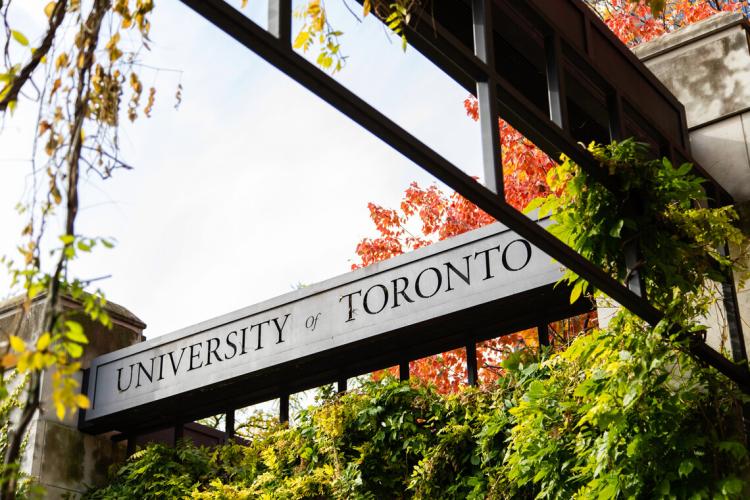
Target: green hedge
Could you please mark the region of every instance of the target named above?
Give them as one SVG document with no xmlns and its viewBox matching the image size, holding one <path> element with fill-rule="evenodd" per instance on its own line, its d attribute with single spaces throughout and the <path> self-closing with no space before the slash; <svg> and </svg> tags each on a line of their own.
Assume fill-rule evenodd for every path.
<svg viewBox="0 0 750 500">
<path fill-rule="evenodd" d="M 621 282 L 629 276 L 622 260 L 622 248 L 637 240 L 644 260 L 640 265 L 649 299 L 666 316 L 654 327 L 625 311 L 619 312 L 606 328 L 578 337 L 565 351 L 554 353 L 517 352 L 504 362 L 505 373 L 493 387 L 468 388 L 447 397 L 430 388 L 388 380 L 372 383 L 306 411 L 292 429 L 277 425 L 255 437 L 249 446 L 229 445 L 211 451 L 182 444 L 174 450 L 157 445 L 141 451 L 115 472 L 109 487 L 90 492 L 89 498 L 407 498 L 447 499 L 452 498 L 750 498 L 747 440 L 740 410 L 748 401 L 729 380 L 688 355 L 687 344 L 701 333 L 708 308 L 719 299 L 710 280 L 722 280 L 738 264 L 715 250 L 728 241 L 741 249 L 750 247 L 747 237 L 736 228 L 737 215 L 731 207 L 705 208 L 702 180 L 691 172 L 691 165 L 674 166 L 667 160 L 653 160 L 646 146 L 630 140 L 605 146 L 589 145 L 589 150 L 621 190 L 615 194 L 594 183 L 567 157 L 547 177 L 553 193 L 529 206 L 553 215 L 550 231 Z M 573 288 L 572 301 L 589 289 L 585 280 L 568 269 L 564 278 Z"/>
<path fill-rule="evenodd" d="M 361 498 L 748 498 L 748 455 L 739 413 L 740 395 L 721 375 L 698 364 L 676 344 L 664 340 L 660 333 L 623 312 L 609 329 L 580 337 L 565 351 L 542 359 L 530 353 L 517 353 L 506 362 L 506 375 L 493 387 L 467 388 L 454 395 L 441 395 L 429 387 L 389 380 L 365 383 L 361 388 L 304 411 L 294 428 L 277 425 L 257 436 L 248 446 L 228 445 L 211 450 L 182 443 L 175 450 L 158 444 L 139 451 L 113 473 L 111 485 L 89 493 L 89 498 Z"/>
</svg>

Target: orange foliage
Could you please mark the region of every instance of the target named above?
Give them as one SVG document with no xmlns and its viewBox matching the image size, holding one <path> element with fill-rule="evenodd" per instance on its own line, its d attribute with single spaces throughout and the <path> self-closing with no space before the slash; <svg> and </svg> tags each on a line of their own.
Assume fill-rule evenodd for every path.
<svg viewBox="0 0 750 500">
<path fill-rule="evenodd" d="M 405 192 L 398 211 L 369 203 L 370 216 L 379 234 L 376 238 L 364 238 L 355 248 L 361 263 L 351 265 L 354 270 L 492 223 L 494 219 L 457 193 L 447 195 L 435 185 L 424 188 L 413 182 Z M 713 2 L 697 0 L 667 0 L 663 14 L 655 17 L 646 3 L 627 0 L 586 0 L 589 5 L 625 44 L 633 46 L 684 26 L 704 19 L 720 11 L 736 12 L 748 7 L 746 1 L 728 0 Z M 555 162 L 504 120 L 498 119 L 506 201 L 521 211 L 532 199 L 549 194 L 545 176 Z M 410 362 L 411 378 L 432 383 L 442 392 L 452 392 L 466 382 L 466 353 L 463 348 Z M 477 357 L 481 381 L 493 381 L 500 375 L 499 364 L 509 351 L 538 345 L 537 329 L 531 329 L 483 342 L 477 346 Z M 596 326 L 596 314 L 592 313 L 550 324 L 550 340 L 553 346 L 563 347 L 581 332 Z M 463 102 L 468 116 L 478 121 L 478 103 L 472 95 Z M 382 377 L 385 373 L 398 374 L 398 367 L 374 373 L 375 378 Z"/>
<path fill-rule="evenodd" d="M 356 251 L 361 263 L 351 265 L 354 270 L 427 245 L 439 240 L 443 240 L 492 223 L 494 219 L 457 193 L 447 195 L 434 185 L 424 189 L 414 182 L 406 190 L 398 210 L 388 209 L 373 203 L 368 204 L 371 218 L 379 234 L 377 238 L 365 238 L 357 246 Z M 439 391 L 454 392 L 461 385 L 466 383 L 466 354 L 464 349 L 457 349 L 452 351 L 410 362 L 410 376 L 414 379 L 434 383 Z M 509 350 L 537 345 L 537 334 L 535 328 L 485 342 L 478 346 L 477 355 L 481 380 L 494 380 L 497 376 L 497 367 Z M 375 378 L 383 377 L 385 370 L 374 374 Z M 397 369 L 389 369 L 390 374 L 397 374 Z"/>
<path fill-rule="evenodd" d="M 520 211 L 534 198 L 549 195 L 549 189 L 546 182 L 546 174 L 554 164 L 550 158 L 523 135 L 503 120 L 499 119 L 499 126 L 505 195 L 506 202 Z M 472 95 L 464 100 L 464 106 L 469 117 L 476 121 L 479 119 L 478 102 Z"/>
<path fill-rule="evenodd" d="M 748 7 L 748 1 L 730 0 L 709 1 L 703 0 L 666 0 L 663 13 L 656 16 L 652 14 L 650 7 L 642 1 L 635 3 L 630 0 L 586 0 L 589 5 L 603 20 L 618 38 L 627 45 L 631 47 L 651 40 L 661 35 L 702 20 L 707 18 L 719 12 L 739 12 Z"/>
</svg>

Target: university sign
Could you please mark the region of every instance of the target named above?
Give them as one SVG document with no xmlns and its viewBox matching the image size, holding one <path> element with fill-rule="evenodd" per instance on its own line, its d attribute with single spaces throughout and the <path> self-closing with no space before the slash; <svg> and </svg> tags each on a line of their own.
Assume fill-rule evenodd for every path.
<svg viewBox="0 0 750 500">
<path fill-rule="evenodd" d="M 273 299 L 97 358 L 93 361 L 89 372 L 88 395 L 93 405 L 83 415 L 82 425 L 112 414 L 203 389 L 226 384 L 264 369 L 359 342 L 506 297 L 555 283 L 561 276 L 560 266 L 516 234 L 497 223 L 492 225 Z"/>
</svg>

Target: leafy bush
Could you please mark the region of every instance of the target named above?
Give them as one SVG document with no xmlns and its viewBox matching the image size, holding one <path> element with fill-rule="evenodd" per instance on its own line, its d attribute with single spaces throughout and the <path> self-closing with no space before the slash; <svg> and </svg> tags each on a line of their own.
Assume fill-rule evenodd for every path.
<svg viewBox="0 0 750 500">
<path fill-rule="evenodd" d="M 688 350 L 712 299 L 709 279 L 722 280 L 734 263 L 715 250 L 727 240 L 745 249 L 748 240 L 733 225 L 738 217 L 731 208 L 705 208 L 697 202 L 706 199 L 700 181 L 686 165 L 675 168 L 667 161 L 649 159 L 646 147 L 630 140 L 604 147 L 592 145 L 590 150 L 623 189 L 617 195 L 586 181 L 586 174 L 567 158 L 549 173 L 553 194 L 531 205 L 553 213 L 552 232 L 620 280 L 627 278 L 621 255 L 623 247 L 636 238 L 645 260 L 641 263 L 649 298 L 666 315 L 657 325 L 649 325 L 622 309 L 606 327 L 578 337 L 563 352 L 515 352 L 504 363 L 504 375 L 493 385 L 442 395 L 432 387 L 387 380 L 366 383 L 358 390 L 330 398 L 323 404 L 304 411 L 295 427 L 271 426 L 245 446 L 232 444 L 209 451 L 183 443 L 174 450 L 158 445 L 140 451 L 115 473 L 110 486 L 90 492 L 89 498 L 300 498 L 561 498 L 750 498 L 750 466 L 741 409 L 750 400 L 722 375 L 698 362 Z M 584 292 L 588 284 L 570 271 L 565 278 L 574 288 L 574 298 Z"/>
</svg>

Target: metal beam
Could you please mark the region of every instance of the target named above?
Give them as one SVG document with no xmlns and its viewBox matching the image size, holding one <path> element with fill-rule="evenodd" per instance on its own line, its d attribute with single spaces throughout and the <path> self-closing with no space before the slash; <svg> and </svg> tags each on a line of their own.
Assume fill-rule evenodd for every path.
<svg viewBox="0 0 750 500">
<path fill-rule="evenodd" d="M 550 346 L 549 333 L 549 327 L 547 323 L 544 323 L 540 323 L 537 327 L 538 337 L 538 341 L 540 346 Z"/>
<path fill-rule="evenodd" d="M 566 267 L 583 276 L 593 285 L 648 322 L 654 324 L 661 320 L 661 314 L 654 307 L 631 292 L 620 283 L 505 202 L 501 200 L 493 193 L 352 92 L 325 74 L 298 54 L 282 50 L 271 35 L 221 0 L 181 0 L 222 30 L 281 70 L 424 169 L 549 255 Z M 542 128 L 555 128 L 559 137 L 562 131 L 545 117 L 536 116 L 532 113 L 526 117 L 530 122 L 536 122 Z M 506 102 L 516 102 L 521 109 L 523 98 L 500 82 L 499 86 L 508 92 Z M 573 149 L 579 150 L 587 162 L 595 161 L 571 139 Z"/>
<path fill-rule="evenodd" d="M 562 61 L 560 36 L 556 34 L 550 34 L 545 39 L 546 74 L 547 82 L 550 120 L 564 130 L 569 130 L 568 121 L 567 105 Z"/>
<path fill-rule="evenodd" d="M 478 100 L 482 150 L 484 169 L 484 182 L 486 187 L 498 195 L 501 199 L 505 199 L 504 192 L 504 183 L 499 126 L 498 121 L 496 84 L 493 79 L 485 75 L 484 79 L 478 80 L 476 84 L 476 95 Z M 491 4 L 490 0 L 472 0 L 472 6 L 474 33 L 474 51 L 476 56 L 486 65 L 494 60 L 494 49 Z"/>
<path fill-rule="evenodd" d="M 268 7 L 268 22 L 269 32 L 279 40 L 281 44 L 286 46 L 291 51 L 292 4 L 292 0 L 269 0 Z"/>
<path fill-rule="evenodd" d="M 409 380 L 410 376 L 409 363 L 408 359 L 407 361 L 404 361 L 399 364 L 399 380 L 403 382 Z"/>
<path fill-rule="evenodd" d="M 227 436 L 227 439 L 232 439 L 235 435 L 235 409 L 231 409 L 226 411 L 225 416 L 225 432 Z"/>
<path fill-rule="evenodd" d="M 288 393 L 283 393 L 279 398 L 279 403 L 280 407 L 279 410 L 279 419 L 281 423 L 289 423 L 289 412 L 290 408 L 289 395 Z"/>
<path fill-rule="evenodd" d="M 181 0 L 187 5 L 220 29 L 288 75 L 466 198 L 568 268 L 587 279 L 591 284 L 649 323 L 656 324 L 663 316 L 650 303 L 629 290 L 602 270 L 534 223 L 473 179 L 346 88 L 328 76 L 239 12 L 221 0 Z M 616 188 L 595 159 L 586 151 L 564 130 L 541 113 L 504 78 L 470 52 L 457 65 L 480 81 L 483 74 L 486 80 L 493 80 L 497 83 L 499 114 L 546 153 L 563 152 L 582 167 L 596 181 L 616 192 Z M 747 384 L 747 373 L 738 374 L 735 365 L 706 345 L 693 349 L 703 359 L 738 382 Z M 455 45 L 452 50 L 458 53 L 467 51 Z"/>
<path fill-rule="evenodd" d="M 467 383 L 472 386 L 478 386 L 478 364 L 477 357 L 476 346 L 475 342 L 471 341 L 467 343 L 465 348 L 466 352 Z"/>
</svg>

